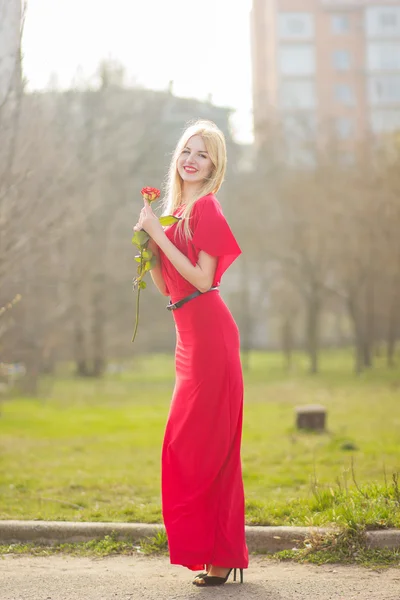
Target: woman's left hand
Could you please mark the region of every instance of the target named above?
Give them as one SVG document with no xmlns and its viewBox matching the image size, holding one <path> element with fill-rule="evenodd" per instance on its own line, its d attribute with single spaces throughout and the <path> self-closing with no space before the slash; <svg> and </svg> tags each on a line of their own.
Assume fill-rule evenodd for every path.
<svg viewBox="0 0 400 600">
<path fill-rule="evenodd" d="M 143 229 L 149 234 L 151 238 L 155 240 L 159 239 L 159 236 L 165 234 L 162 226 L 160 223 L 158 218 L 153 211 L 148 201 L 144 198 L 144 206 L 141 211 L 138 223 L 134 228 Z"/>
</svg>

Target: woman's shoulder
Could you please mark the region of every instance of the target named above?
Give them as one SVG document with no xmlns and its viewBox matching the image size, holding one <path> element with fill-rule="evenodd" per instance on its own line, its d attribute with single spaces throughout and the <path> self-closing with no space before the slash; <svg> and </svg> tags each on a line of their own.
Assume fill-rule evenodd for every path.
<svg viewBox="0 0 400 600">
<path fill-rule="evenodd" d="M 196 200 L 193 206 L 196 210 L 202 210 L 205 208 L 212 208 L 217 207 L 220 211 L 221 207 L 221 206 L 218 200 L 214 194 L 212 193 L 203 196 Z"/>
<path fill-rule="evenodd" d="M 217 202 L 218 204 L 218 201 L 214 193 L 210 193 L 206 195 L 201 197 L 196 200 L 196 203 L 212 203 Z"/>
</svg>

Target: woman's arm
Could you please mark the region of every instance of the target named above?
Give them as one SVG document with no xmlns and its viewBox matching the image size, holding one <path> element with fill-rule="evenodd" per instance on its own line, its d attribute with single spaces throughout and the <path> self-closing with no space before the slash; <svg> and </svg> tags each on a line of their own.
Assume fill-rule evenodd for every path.
<svg viewBox="0 0 400 600">
<path fill-rule="evenodd" d="M 199 252 L 198 263 L 194 266 L 189 259 L 181 252 L 175 246 L 166 236 L 163 231 L 157 237 L 157 243 L 167 257 L 180 274 L 189 282 L 201 292 L 207 292 L 212 286 L 218 259 L 202 251 Z"/>
<path fill-rule="evenodd" d="M 153 282 L 159 291 L 163 296 L 167 296 L 169 295 L 167 291 L 166 285 L 162 275 L 161 266 L 162 265 L 158 264 L 150 270 L 150 274 L 153 281 Z"/>
<path fill-rule="evenodd" d="M 150 274 L 154 284 L 162 295 L 168 296 L 167 288 L 163 277 L 162 272 L 159 255 L 158 247 L 154 240 L 150 239 L 148 247 L 153 253 L 156 259 L 156 265 L 150 270 Z"/>
<path fill-rule="evenodd" d="M 145 205 L 141 212 L 139 221 L 136 227 L 143 228 L 151 237 L 155 243 L 164 253 L 173 265 L 182 276 L 201 292 L 206 292 L 212 285 L 216 269 L 218 258 L 201 251 L 200 251 L 197 265 L 192 265 L 191 261 L 181 252 L 177 248 L 167 237 L 157 217 L 152 210 L 149 203 L 145 200 Z"/>
</svg>

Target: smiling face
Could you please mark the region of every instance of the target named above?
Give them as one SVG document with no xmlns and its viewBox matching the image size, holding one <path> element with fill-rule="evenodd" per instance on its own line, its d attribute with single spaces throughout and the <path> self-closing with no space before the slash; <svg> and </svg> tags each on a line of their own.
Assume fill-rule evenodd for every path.
<svg viewBox="0 0 400 600">
<path fill-rule="evenodd" d="M 183 188 L 193 188 L 202 186 L 205 180 L 209 178 L 213 168 L 213 164 L 207 151 L 205 143 L 201 135 L 193 135 L 188 141 L 177 160 L 177 170 L 183 182 Z"/>
</svg>

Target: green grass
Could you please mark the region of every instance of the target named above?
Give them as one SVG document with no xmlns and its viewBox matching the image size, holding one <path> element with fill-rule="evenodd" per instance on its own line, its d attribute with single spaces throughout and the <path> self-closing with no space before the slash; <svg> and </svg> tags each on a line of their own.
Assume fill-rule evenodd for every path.
<svg viewBox="0 0 400 600">
<path fill-rule="evenodd" d="M 120 540 L 114 534 L 105 536 L 104 538 L 91 540 L 87 542 L 75 543 L 67 543 L 43 546 L 32 543 L 22 544 L 6 544 L 0 545 L 0 556 L 9 555 L 23 555 L 46 556 L 57 554 L 66 554 L 74 556 L 91 556 L 102 557 L 116 555 L 122 555 L 143 554 L 147 555 L 164 554 L 168 554 L 168 546 L 165 531 L 161 531 L 153 537 L 142 540 L 136 545 L 128 541 Z"/>
<path fill-rule="evenodd" d="M 381 569 L 389 567 L 400 567 L 400 551 L 387 549 L 373 550 L 357 547 L 350 552 L 340 549 L 331 550 L 327 549 L 309 551 L 308 549 L 297 552 L 291 551 L 285 551 L 280 553 L 276 553 L 274 557 L 280 560 L 289 560 L 301 563 L 307 563 L 319 565 L 326 564 L 354 564 L 365 567 L 377 569 Z"/>
<path fill-rule="evenodd" d="M 304 542 L 300 548 L 266 555 L 266 558 L 320 565 L 325 564 L 354 564 L 370 568 L 381 569 L 389 567 L 400 567 L 400 551 L 387 549 L 371 550 L 367 548 L 361 531 L 348 530 L 324 536 L 314 536 Z M 137 545 L 131 542 L 118 539 L 115 534 L 108 535 L 103 538 L 81 543 L 67 543 L 43 546 L 31 543 L 27 544 L 6 544 L 0 545 L 0 557 L 8 555 L 48 556 L 62 554 L 78 557 L 105 557 L 109 556 L 142 554 L 143 555 L 168 555 L 168 544 L 164 529 L 153 537 L 142 540 Z"/>
<path fill-rule="evenodd" d="M 333 533 L 329 535 L 316 535 L 305 541 L 301 548 L 282 551 L 274 554 L 274 557 L 282 561 L 286 560 L 295 561 L 301 563 L 308 563 L 320 565 L 325 564 L 355 564 L 366 567 L 383 568 L 393 566 L 400 567 L 400 549 L 369 549 L 366 545 L 362 529 L 361 528 L 356 530 L 352 529 L 343 530 L 339 533 Z"/>
<path fill-rule="evenodd" d="M 321 356 L 321 375 L 307 375 L 305 356 L 296 355 L 291 375 L 285 374 L 280 354 L 253 353 L 250 358 L 250 370 L 245 376 L 246 391 L 242 457 L 246 497 L 247 524 L 321 525 L 342 524 L 351 527 L 353 523 L 366 528 L 400 527 L 400 494 L 395 474 L 400 471 L 400 370 L 387 370 L 379 358 L 374 369 L 360 376 L 353 375 L 351 352 L 326 351 Z M 78 380 L 64 372 L 44 382 L 47 394 L 36 399 L 17 397 L 3 403 L 0 416 L 0 518 L 93 521 L 161 522 L 160 499 L 160 449 L 174 381 L 173 356 L 141 356 L 120 375 L 109 375 L 102 381 Z M 294 426 L 296 405 L 320 403 L 327 407 L 327 433 L 297 432 Z"/>
</svg>

